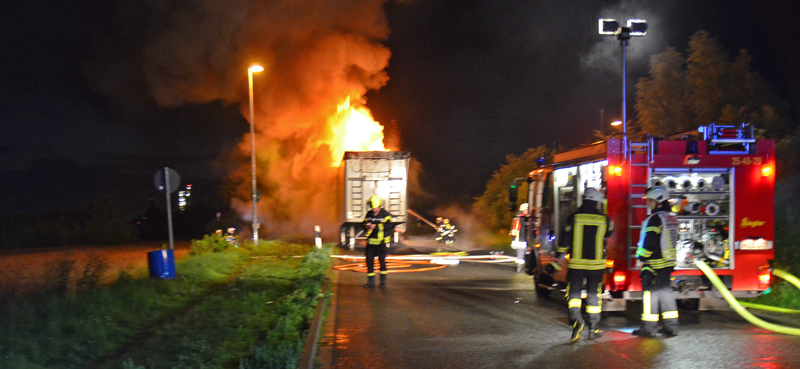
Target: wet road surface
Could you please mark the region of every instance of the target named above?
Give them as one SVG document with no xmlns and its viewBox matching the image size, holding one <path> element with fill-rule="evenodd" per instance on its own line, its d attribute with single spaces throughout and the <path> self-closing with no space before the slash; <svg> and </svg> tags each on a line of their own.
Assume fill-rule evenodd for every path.
<svg viewBox="0 0 800 369">
<path fill-rule="evenodd" d="M 487 264 L 468 261 L 434 270 L 414 271 L 431 265 L 396 262 L 389 269 L 387 288 L 364 289 L 366 274 L 346 269 L 333 271 L 334 296 L 321 343 L 319 359 L 325 368 L 600 368 L 800 368 L 800 338 L 773 333 L 751 325 L 732 311 L 698 312 L 681 312 L 681 331 L 678 337 L 647 339 L 632 336 L 630 332 L 640 322 L 622 313 L 603 313 L 604 337 L 590 341 L 585 338 L 575 343 L 568 343 L 571 331 L 566 318 L 566 305 L 561 293 L 555 292 L 548 298 L 537 297 L 533 289 L 531 278 L 523 273 L 515 273 L 514 264 Z M 359 261 L 338 260 L 333 263 L 341 265 L 359 263 Z"/>
</svg>

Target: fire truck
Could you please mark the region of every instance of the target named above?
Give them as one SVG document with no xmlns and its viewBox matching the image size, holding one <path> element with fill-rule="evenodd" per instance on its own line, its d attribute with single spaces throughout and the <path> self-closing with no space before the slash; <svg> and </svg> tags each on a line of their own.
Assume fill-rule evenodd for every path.
<svg viewBox="0 0 800 369">
<path fill-rule="evenodd" d="M 567 217 L 581 205 L 584 191 L 589 187 L 605 192 L 604 211 L 615 224 L 615 232 L 607 241 L 607 272 L 604 280 L 603 311 L 624 310 L 628 301 L 642 299 L 642 289 L 635 255 L 643 221 L 650 212 L 642 193 L 650 186 L 664 186 L 671 194 L 671 209 L 679 219 L 680 233 L 672 285 L 679 303 L 692 308 L 713 309 L 719 305 L 721 294 L 695 265 L 695 259 L 707 262 L 735 297 L 756 297 L 768 288 L 771 275 L 769 261 L 773 259 L 775 159 L 775 141 L 755 138 L 752 125 L 726 126 L 711 124 L 685 134 L 633 142 L 622 136 L 573 149 L 555 153 L 552 164 L 533 169 L 527 179 L 530 214 L 527 239 L 529 252 L 525 271 L 533 275 L 536 293 L 543 297 L 565 285 L 553 266 L 555 254 Z"/>
</svg>

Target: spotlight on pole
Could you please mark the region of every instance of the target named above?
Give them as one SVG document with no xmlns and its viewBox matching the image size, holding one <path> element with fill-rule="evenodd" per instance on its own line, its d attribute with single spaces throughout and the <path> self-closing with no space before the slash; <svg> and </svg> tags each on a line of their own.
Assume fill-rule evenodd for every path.
<svg viewBox="0 0 800 369">
<path fill-rule="evenodd" d="M 647 21 L 642 19 L 628 19 L 627 23 L 627 27 L 622 27 L 616 19 L 604 18 L 599 18 L 599 34 L 604 35 L 614 35 L 620 43 L 622 55 L 622 127 L 624 151 L 625 159 L 627 159 L 627 148 L 628 142 L 627 134 L 626 93 L 626 48 L 628 41 L 631 37 L 640 37 L 645 35 L 647 30 Z"/>
</svg>

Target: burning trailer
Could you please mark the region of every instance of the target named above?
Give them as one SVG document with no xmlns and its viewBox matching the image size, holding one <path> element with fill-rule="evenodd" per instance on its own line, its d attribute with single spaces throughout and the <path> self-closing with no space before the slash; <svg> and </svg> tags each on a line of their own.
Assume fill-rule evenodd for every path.
<svg viewBox="0 0 800 369">
<path fill-rule="evenodd" d="M 405 223 L 407 219 L 407 188 L 411 153 L 400 151 L 346 151 L 343 156 L 342 163 L 339 167 L 339 177 L 338 184 L 343 187 L 338 191 L 341 222 L 340 235 L 340 245 L 353 249 L 357 240 L 362 240 L 366 238 L 363 223 L 366 213 L 370 210 L 367 202 L 371 196 L 377 195 L 381 198 L 384 208 L 391 213 L 393 217 L 394 229 L 393 242 L 399 242 L 399 234 L 405 230 Z"/>
</svg>

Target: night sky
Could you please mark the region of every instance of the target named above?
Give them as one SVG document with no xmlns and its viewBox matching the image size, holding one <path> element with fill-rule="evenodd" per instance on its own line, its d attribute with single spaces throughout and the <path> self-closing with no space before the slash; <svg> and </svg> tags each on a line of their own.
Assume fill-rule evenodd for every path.
<svg viewBox="0 0 800 369">
<path fill-rule="evenodd" d="M 480 193 L 494 170 L 504 163 L 506 154 L 520 155 L 528 148 L 555 143 L 569 147 L 590 142 L 590 131 L 621 118 L 621 57 L 616 39 L 597 34 L 597 18 L 645 18 L 649 25 L 647 36 L 632 39 L 628 48 L 628 117 L 635 118 L 632 106 L 636 79 L 647 75 L 649 57 L 673 46 L 684 52 L 690 36 L 702 28 L 718 39 L 732 56 L 742 47 L 751 51 L 754 69 L 763 75 L 783 98 L 790 100 L 795 124 L 800 103 L 800 50 L 793 40 L 799 31 L 796 6 L 777 1 L 616 1 L 422 0 L 384 3 L 366 0 L 357 3 L 379 3 L 368 22 L 386 20 L 390 34 L 381 36 L 379 26 L 369 37 L 390 50 L 387 85 L 366 92 L 366 105 L 385 127 L 386 142 L 410 152 L 423 168 L 422 186 L 444 205 L 453 201 L 467 206 Z M 0 215 L 69 207 L 104 191 L 121 195 L 134 213 L 145 210 L 154 191 L 153 176 L 160 167 L 171 166 L 180 173 L 184 183 L 194 183 L 198 199 L 213 200 L 230 157 L 249 129 L 244 113 L 247 105 L 247 53 L 231 32 L 226 47 L 236 52 L 236 62 L 229 62 L 202 50 L 196 54 L 199 66 L 238 71 L 230 78 L 199 80 L 158 63 L 151 69 L 182 83 L 165 86 L 181 93 L 160 93 L 147 78 L 138 78 L 122 61 L 129 55 L 141 65 L 158 58 L 158 50 L 187 49 L 186 56 L 206 41 L 199 34 L 174 32 L 154 48 L 147 44 L 163 19 L 142 12 L 143 8 L 169 15 L 171 1 L 79 1 L 28 0 L 0 5 L 0 46 L 3 50 L 0 86 Z M 258 3 L 277 12 L 282 1 L 237 0 L 216 3 L 224 13 L 248 18 L 235 7 Z M 305 18 L 302 9 L 291 15 L 277 15 L 259 27 L 302 27 L 292 20 Z M 216 2 L 198 0 L 175 5 L 180 11 Z M 200 67 L 185 58 L 175 61 L 189 71 Z M 211 32 L 225 39 L 230 29 L 223 24 Z M 251 51 L 251 55 L 273 55 L 268 52 Z"/>
</svg>

